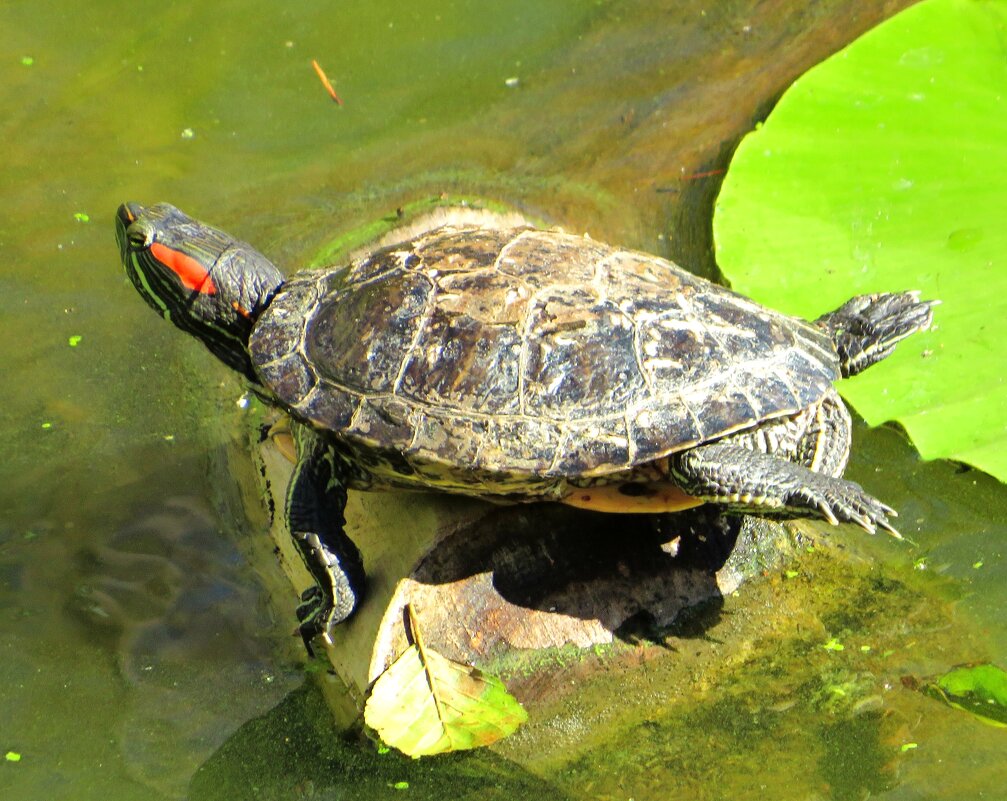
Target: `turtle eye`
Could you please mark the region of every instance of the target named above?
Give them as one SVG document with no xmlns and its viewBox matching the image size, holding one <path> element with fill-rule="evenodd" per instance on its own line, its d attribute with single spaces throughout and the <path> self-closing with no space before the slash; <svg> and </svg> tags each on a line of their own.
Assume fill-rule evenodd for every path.
<svg viewBox="0 0 1007 801">
<path fill-rule="evenodd" d="M 130 247 L 134 249 L 141 250 L 149 247 L 153 240 L 153 233 L 148 226 L 137 223 L 130 225 L 126 232 L 126 237 Z"/>
</svg>

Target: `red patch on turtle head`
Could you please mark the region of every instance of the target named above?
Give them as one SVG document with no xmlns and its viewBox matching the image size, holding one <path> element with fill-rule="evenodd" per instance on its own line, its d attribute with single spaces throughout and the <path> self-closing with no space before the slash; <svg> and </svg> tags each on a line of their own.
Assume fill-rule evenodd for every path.
<svg viewBox="0 0 1007 801">
<path fill-rule="evenodd" d="M 211 295 L 216 294 L 217 288 L 205 267 L 197 260 L 177 250 L 173 249 L 158 242 L 153 242 L 150 247 L 151 254 L 161 263 L 177 275 L 184 286 L 201 293 Z"/>
</svg>

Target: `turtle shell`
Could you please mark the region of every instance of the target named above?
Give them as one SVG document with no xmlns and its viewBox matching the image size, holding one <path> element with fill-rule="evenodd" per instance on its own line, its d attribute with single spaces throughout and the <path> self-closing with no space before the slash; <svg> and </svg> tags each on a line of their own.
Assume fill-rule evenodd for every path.
<svg viewBox="0 0 1007 801">
<path fill-rule="evenodd" d="M 816 403 L 839 375 L 838 359 L 830 339 L 810 323 L 777 313 L 654 256 L 613 248 L 583 237 L 531 229 L 441 228 L 343 267 L 301 272 L 288 280 L 257 322 L 250 339 L 250 353 L 262 382 L 294 414 L 333 433 L 357 452 L 401 453 L 404 473 L 419 465 L 443 464 L 456 472 L 569 477 L 600 475 L 620 471 Z"/>
</svg>

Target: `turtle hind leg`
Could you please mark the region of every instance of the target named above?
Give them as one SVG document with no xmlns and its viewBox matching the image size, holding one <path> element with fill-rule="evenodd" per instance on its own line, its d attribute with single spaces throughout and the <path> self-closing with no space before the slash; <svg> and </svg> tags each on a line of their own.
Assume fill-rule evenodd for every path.
<svg viewBox="0 0 1007 801">
<path fill-rule="evenodd" d="M 310 641 L 319 634 L 327 638 L 330 627 L 341 622 L 350 616 L 362 598 L 365 580 L 363 564 L 359 551 L 344 531 L 347 477 L 341 461 L 328 444 L 317 434 L 304 426 L 298 426 L 295 432 L 298 460 L 287 492 L 286 513 L 290 534 L 307 569 L 316 582 L 301 595 L 301 604 L 297 607 L 298 628 L 309 654 L 313 654 Z"/>
<path fill-rule="evenodd" d="M 818 318 L 815 323 L 831 335 L 840 358 L 840 366 L 843 377 L 855 375 L 888 356 L 899 342 L 914 333 L 928 329 L 932 322 L 932 308 L 940 301 L 921 301 L 917 292 L 866 294 L 855 297 L 836 310 Z"/>
<path fill-rule="evenodd" d="M 858 484 L 841 478 L 818 473 L 803 465 L 736 445 L 714 443 L 697 447 L 672 456 L 671 469 L 675 480 L 685 492 L 707 502 L 723 504 L 733 511 L 770 517 L 810 517 L 823 519 L 832 523 L 853 522 L 872 534 L 880 527 L 899 537 L 888 518 L 897 514 L 891 508 L 866 493 Z"/>
</svg>

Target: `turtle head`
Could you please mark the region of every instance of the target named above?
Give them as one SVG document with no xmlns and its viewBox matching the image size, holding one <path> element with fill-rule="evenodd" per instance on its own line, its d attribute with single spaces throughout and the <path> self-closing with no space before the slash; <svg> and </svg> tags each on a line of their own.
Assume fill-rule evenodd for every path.
<svg viewBox="0 0 1007 801">
<path fill-rule="evenodd" d="M 131 281 L 148 305 L 179 328 L 197 337 L 224 363 L 257 382 L 248 351 L 249 334 L 255 321 L 283 282 L 283 276 L 273 264 L 255 249 L 222 231 L 191 218 L 170 204 L 162 203 L 147 207 L 134 203 L 125 203 L 119 207 L 116 217 L 116 235 L 123 264 Z"/>
</svg>

